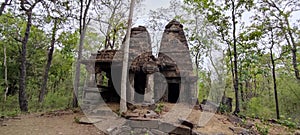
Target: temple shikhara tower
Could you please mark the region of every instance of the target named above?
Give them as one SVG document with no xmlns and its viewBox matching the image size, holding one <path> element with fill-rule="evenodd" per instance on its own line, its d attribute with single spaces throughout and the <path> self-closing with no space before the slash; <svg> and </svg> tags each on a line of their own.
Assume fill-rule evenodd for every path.
<svg viewBox="0 0 300 135">
<path fill-rule="evenodd" d="M 127 102 L 133 103 L 148 103 L 161 101 L 173 103 L 182 102 L 190 103 L 192 100 L 197 98 L 196 85 L 197 78 L 193 72 L 192 62 L 190 56 L 188 44 L 184 33 L 182 24 L 175 20 L 173 20 L 166 25 L 163 34 L 159 51 L 157 57 L 153 56 L 150 36 L 146 28 L 143 26 L 136 27 L 131 29 L 129 52 L 129 61 L 128 66 L 129 66 L 127 86 Z M 97 54 L 92 54 L 90 59 L 82 61 L 86 66 L 89 73 L 87 81 L 83 90 L 83 101 L 86 103 L 97 103 L 98 101 L 113 102 L 118 102 L 120 99 L 121 74 L 123 54 L 123 49 L 119 50 L 100 50 Z M 101 98 L 102 100 L 97 100 Z"/>
</svg>

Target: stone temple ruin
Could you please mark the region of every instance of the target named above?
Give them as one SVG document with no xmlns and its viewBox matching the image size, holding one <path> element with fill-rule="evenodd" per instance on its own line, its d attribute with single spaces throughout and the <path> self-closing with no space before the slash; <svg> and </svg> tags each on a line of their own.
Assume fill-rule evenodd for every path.
<svg viewBox="0 0 300 135">
<path fill-rule="evenodd" d="M 129 66 L 127 87 L 127 102 L 134 103 L 156 102 L 160 101 L 173 103 L 180 102 L 190 102 L 197 97 L 196 86 L 197 77 L 193 73 L 192 63 L 186 38 L 181 24 L 175 20 L 173 20 L 166 25 L 162 38 L 158 56 L 159 57 L 152 56 L 152 48 L 149 34 L 146 28 L 142 26 L 136 27 L 131 29 L 129 52 Z M 87 103 L 95 103 L 100 98 L 107 102 L 116 102 L 120 101 L 121 74 L 123 57 L 123 50 L 100 50 L 97 54 L 92 54 L 90 59 L 82 61 L 85 65 L 89 73 L 88 80 L 85 85 L 83 93 L 83 101 Z"/>
</svg>

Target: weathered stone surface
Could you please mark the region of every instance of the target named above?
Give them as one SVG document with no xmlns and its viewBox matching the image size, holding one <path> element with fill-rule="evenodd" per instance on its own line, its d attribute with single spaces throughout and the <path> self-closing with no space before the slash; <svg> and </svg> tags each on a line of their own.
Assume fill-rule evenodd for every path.
<svg viewBox="0 0 300 135">
<path fill-rule="evenodd" d="M 139 113 L 126 113 L 126 117 L 130 117 L 128 118 L 135 117 L 139 117 Z"/>
<path fill-rule="evenodd" d="M 174 125 L 169 123 L 161 122 L 159 126 L 159 130 L 164 132 L 169 133 L 175 129 L 177 127 L 175 126 Z"/>
<path fill-rule="evenodd" d="M 183 119 L 178 119 L 182 126 L 183 125 L 189 127 L 191 129 L 195 128 L 194 127 L 194 124 L 190 121 Z"/>
<path fill-rule="evenodd" d="M 187 135 L 192 133 L 191 129 L 187 127 L 179 126 L 177 127 L 175 127 L 177 128 L 169 133 L 172 133 L 182 135 Z"/>
<path fill-rule="evenodd" d="M 118 128 L 114 126 L 115 127 L 110 127 L 107 129 L 106 130 L 107 133 L 112 134 L 116 134 L 118 131 L 117 132 Z"/>
<path fill-rule="evenodd" d="M 82 117 L 79 119 L 79 123 L 82 124 L 92 124 L 102 121 L 103 119 L 92 118 Z"/>
<path fill-rule="evenodd" d="M 228 120 L 230 122 L 236 125 L 240 124 L 241 122 L 242 124 L 242 119 L 238 117 L 233 115 L 229 115 Z"/>
<path fill-rule="evenodd" d="M 128 120 L 128 124 L 130 127 L 137 128 L 158 128 L 158 120 L 141 121 L 131 120 L 129 122 Z"/>
<path fill-rule="evenodd" d="M 217 111 L 217 107 L 215 106 L 209 105 L 205 105 L 201 104 L 200 107 L 203 111 L 210 112 L 216 112 Z"/>
<path fill-rule="evenodd" d="M 143 116 L 146 118 L 158 118 L 159 116 L 157 113 L 151 110 L 148 110 L 146 114 Z"/>
<path fill-rule="evenodd" d="M 111 112 L 113 111 L 108 108 L 101 108 L 99 109 L 95 109 L 90 113 L 97 116 L 114 116 L 117 115 L 113 112 Z"/>
<path fill-rule="evenodd" d="M 229 127 L 230 131 L 231 130 L 236 134 L 246 135 L 250 135 L 249 130 L 245 129 L 246 128 L 236 127 Z"/>
<path fill-rule="evenodd" d="M 208 135 L 206 134 L 195 131 L 192 131 L 192 135 Z"/>
<path fill-rule="evenodd" d="M 294 135 L 300 135 L 300 130 L 296 130 L 298 131 L 295 131 Z"/>
<path fill-rule="evenodd" d="M 153 134 L 158 135 L 167 135 L 169 134 L 162 131 L 156 129 L 152 129 L 150 130 Z"/>
<path fill-rule="evenodd" d="M 136 27 L 131 29 L 129 52 L 129 79 L 130 77 L 128 92 L 126 97 L 128 101 L 136 101 L 140 96 L 134 92 L 138 93 L 142 96 L 140 103 L 144 101 L 149 102 L 161 100 L 165 101 L 174 102 L 178 101 L 189 102 L 191 98 L 196 98 L 195 92 L 196 88 L 196 80 L 188 79 L 196 76 L 193 73 L 192 61 L 190 57 L 187 41 L 184 33 L 182 24 L 175 20 L 173 20 L 166 25 L 161 42 L 160 51 L 156 59 L 152 54 L 151 39 L 146 27 L 142 26 Z M 97 87 L 107 87 L 109 92 L 101 92 L 101 95 L 105 101 L 115 100 L 111 97 L 118 97 L 117 100 L 119 100 L 118 93 L 120 89 L 120 84 L 112 84 L 112 80 L 115 78 L 114 82 L 122 82 L 117 79 L 120 74 L 124 50 L 121 49 L 125 48 L 120 46 L 121 50 L 101 50 L 96 54 L 92 54 L 91 60 L 83 61 L 83 63 L 87 65 L 88 72 L 92 75 L 98 75 L 102 72 L 106 73 L 108 81 L 106 86 L 102 86 L 101 79 L 93 78 L 88 83 L 94 84 L 96 80 Z M 167 84 L 165 85 L 160 84 L 155 81 L 156 77 L 148 77 L 146 82 L 139 82 L 134 80 L 142 80 L 144 79 L 136 79 L 137 76 L 144 76 L 139 74 L 141 72 L 147 75 L 147 76 L 153 73 L 161 73 L 166 81 L 160 82 Z M 168 91 L 166 92 L 164 87 L 173 83 L 180 84 L 175 92 L 169 92 L 175 95 L 168 98 Z M 139 84 L 144 85 L 147 87 L 141 86 L 141 92 L 135 84 Z M 87 96 L 95 99 L 102 98 L 98 96 Z M 177 93 L 181 94 L 177 98 Z M 157 90 L 161 90 L 158 93 Z M 116 76 L 118 77 L 111 77 Z"/>
</svg>

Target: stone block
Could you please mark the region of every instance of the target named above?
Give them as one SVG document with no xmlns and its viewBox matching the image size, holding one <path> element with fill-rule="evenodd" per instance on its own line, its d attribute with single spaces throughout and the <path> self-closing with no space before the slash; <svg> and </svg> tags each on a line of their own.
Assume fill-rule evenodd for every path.
<svg viewBox="0 0 300 135">
<path fill-rule="evenodd" d="M 169 133 L 172 133 L 182 135 L 186 135 L 191 134 L 191 129 L 187 127 L 184 127 L 180 126 L 178 127 L 174 130 Z"/>
<path fill-rule="evenodd" d="M 162 131 L 156 129 L 152 129 L 150 130 L 153 134 L 158 135 L 168 135 L 168 134 Z"/>
<path fill-rule="evenodd" d="M 133 128 L 146 128 L 150 129 L 154 128 L 158 128 L 158 121 L 156 120 L 152 120 L 144 121 L 140 120 L 142 121 L 136 120 L 132 120 L 128 122 L 129 126 Z"/>
<path fill-rule="evenodd" d="M 163 122 L 159 124 L 159 130 L 164 132 L 169 133 L 172 131 L 176 129 L 176 128 L 177 127 L 172 124 Z"/>
</svg>

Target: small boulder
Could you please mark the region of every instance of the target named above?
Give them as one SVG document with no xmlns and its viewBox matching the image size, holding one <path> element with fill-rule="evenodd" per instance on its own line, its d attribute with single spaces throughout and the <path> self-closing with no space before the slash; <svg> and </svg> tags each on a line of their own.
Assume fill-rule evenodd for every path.
<svg viewBox="0 0 300 135">
<path fill-rule="evenodd" d="M 229 129 L 233 131 L 234 134 L 247 135 L 249 135 L 250 134 L 248 130 L 244 128 L 238 127 L 229 127 Z"/>
<path fill-rule="evenodd" d="M 158 118 L 159 116 L 157 113 L 151 110 L 148 110 L 146 114 L 143 116 L 146 118 Z"/>
<path fill-rule="evenodd" d="M 296 130 L 294 134 L 295 135 L 300 135 L 300 130 Z"/>
</svg>

